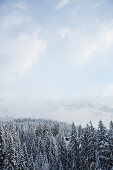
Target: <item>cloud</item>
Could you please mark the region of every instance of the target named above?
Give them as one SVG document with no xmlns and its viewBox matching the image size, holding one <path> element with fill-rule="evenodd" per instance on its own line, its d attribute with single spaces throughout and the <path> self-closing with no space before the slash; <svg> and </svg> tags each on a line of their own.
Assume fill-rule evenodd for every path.
<svg viewBox="0 0 113 170">
<path fill-rule="evenodd" d="M 1 21 L 0 24 L 0 29 L 5 30 L 12 29 L 10 28 L 15 27 L 19 26 L 25 22 L 27 18 L 25 17 L 27 16 L 23 16 L 19 11 L 13 10 L 15 11 L 10 12 L 10 14 L 3 16 L 0 21 Z"/>
<path fill-rule="evenodd" d="M 79 102 L 74 100 L 70 101 L 71 100 L 64 101 L 66 100 L 60 101 L 52 101 L 46 100 L 48 101 L 42 101 L 30 98 L 22 98 L 10 97 L 11 96 L 5 98 L 1 98 L 0 103 L 0 115 L 3 116 L 3 113 L 6 114 L 10 113 L 10 116 L 15 116 L 16 118 L 21 117 L 29 117 L 53 119 L 54 120 L 66 122 L 71 123 L 74 121 L 76 125 L 82 124 L 80 125 L 85 126 L 91 120 L 94 126 L 97 127 L 99 121 L 101 118 L 107 128 L 109 125 L 109 123 L 112 119 L 113 121 L 113 107 L 109 106 L 108 106 L 105 104 L 98 104 L 90 101 L 88 102 L 79 101 Z"/>
<path fill-rule="evenodd" d="M 113 98 L 113 84 L 109 84 L 105 85 L 103 94 L 101 96 L 101 100 L 105 103 L 109 105 L 113 106 L 113 102 L 112 104 Z"/>
<path fill-rule="evenodd" d="M 23 10 L 24 9 L 25 11 L 26 7 L 26 6 L 23 1 L 17 1 L 19 2 L 15 2 L 13 5 L 14 8 L 21 9 Z"/>
<path fill-rule="evenodd" d="M 61 28 L 58 32 L 58 33 L 62 38 L 66 38 L 65 37 L 73 35 L 73 33 L 71 29 L 69 28 Z"/>
<path fill-rule="evenodd" d="M 18 1 L 20 2 L 14 2 L 10 3 L 12 2 L 4 3 L 4 5 L 0 8 L 2 12 L 2 14 L 0 20 L 0 30 L 5 31 L 3 30 L 15 29 L 13 28 L 24 26 L 21 24 L 27 24 L 27 25 L 31 23 L 32 22 L 32 18 L 29 14 L 27 7 L 28 6 L 24 3 L 23 2 L 22 0 Z M 33 22 L 32 24 L 34 25 Z"/>
<path fill-rule="evenodd" d="M 16 76 L 22 75 L 23 74 L 33 66 L 33 64 L 35 64 L 40 57 L 42 55 L 46 48 L 46 42 L 38 38 L 38 33 L 34 31 L 35 32 L 29 33 L 31 34 L 23 33 L 19 33 L 18 36 L 14 37 L 15 38 L 6 37 L 2 42 L 2 38 L 0 44 L 2 48 L 2 55 L 9 56 L 11 56 L 9 61 L 8 64 L 3 67 L 2 72 L 3 72 L 10 78 L 15 75 Z M 5 45 L 5 49 L 4 47 Z M 8 71 L 5 71 L 6 70 Z"/>
<path fill-rule="evenodd" d="M 4 14 L 1 18 L 0 21 L 0 37 L 1 35 L 0 43 L 1 49 L 0 54 L 0 58 L 1 62 L 3 62 L 3 63 L 0 69 L 0 79 L 3 81 L 11 81 L 21 76 L 28 70 L 32 68 L 32 67 L 39 59 L 44 53 L 46 49 L 47 45 L 46 41 L 41 38 L 40 33 L 41 32 L 39 27 L 35 25 L 31 17 L 25 10 L 22 14 L 20 10 L 15 10 L 17 9 L 17 4 L 14 5 L 13 3 L 13 10 L 9 11 L 8 10 L 8 15 Z M 20 4 L 19 2 L 19 6 L 18 8 L 20 9 Z M 6 61 L 7 62 L 4 62 L 2 61 Z M 14 7 L 16 5 L 15 9 Z"/>
<path fill-rule="evenodd" d="M 87 63 L 91 58 L 95 57 L 98 52 L 108 50 L 113 44 L 113 20 L 112 19 L 111 21 L 101 24 L 98 30 L 94 35 L 88 36 L 88 35 L 86 36 L 84 42 L 83 40 L 83 45 L 81 46 L 80 55 L 78 57 L 78 61 L 81 63 Z"/>
<path fill-rule="evenodd" d="M 104 122 L 107 127 L 109 126 L 109 122 L 113 119 L 113 115 L 112 114 L 113 108 L 110 107 L 105 105 L 97 104 L 85 103 L 81 103 L 77 104 L 75 102 L 74 109 L 72 106 L 71 109 L 67 109 L 62 107 L 58 108 L 53 113 L 53 115 L 51 115 L 52 119 L 55 119 L 59 121 L 65 121 L 69 123 L 72 123 L 74 121 L 77 126 L 80 124 L 83 126 L 87 126 L 85 125 L 91 121 L 89 120 L 91 120 L 94 126 L 97 127 L 98 125 L 98 123 L 100 119 Z M 89 105 L 91 104 L 91 106 Z M 55 114 L 55 118 L 54 116 Z"/>
<path fill-rule="evenodd" d="M 102 90 L 101 91 L 98 95 L 94 97 L 94 101 L 98 103 L 102 103 L 100 104 L 111 106 L 113 109 L 113 101 L 112 103 L 113 99 L 113 84 L 112 83 L 110 84 L 102 84 L 101 87 Z"/>
<path fill-rule="evenodd" d="M 105 97 L 109 96 L 113 96 L 113 84 L 110 84 L 106 86 L 106 89 L 103 95 Z"/>
<path fill-rule="evenodd" d="M 102 1 L 97 2 L 93 4 L 93 8 L 97 8 L 105 4 L 106 3 L 102 0 Z"/>
<path fill-rule="evenodd" d="M 71 3 L 71 0 L 59 0 L 56 6 L 56 9 L 60 9 L 67 5 L 67 4 Z"/>
</svg>

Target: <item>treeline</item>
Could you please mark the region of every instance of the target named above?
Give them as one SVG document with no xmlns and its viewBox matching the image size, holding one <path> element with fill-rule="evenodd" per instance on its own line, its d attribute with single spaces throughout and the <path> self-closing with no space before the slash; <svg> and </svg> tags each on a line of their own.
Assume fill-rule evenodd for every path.
<svg viewBox="0 0 113 170">
<path fill-rule="evenodd" d="M 71 125 L 54 121 L 38 119 L 39 120 L 33 119 L 18 119 L 11 122 L 4 122 L 0 123 L 0 170 L 113 170 L 113 121 L 110 122 L 110 128 L 107 130 L 100 119 L 97 130 L 94 128 L 91 122 L 87 124 L 85 128 L 80 127 L 82 126 L 77 127 L 73 124 Z M 69 137 L 69 141 L 65 141 L 65 137 Z"/>
</svg>

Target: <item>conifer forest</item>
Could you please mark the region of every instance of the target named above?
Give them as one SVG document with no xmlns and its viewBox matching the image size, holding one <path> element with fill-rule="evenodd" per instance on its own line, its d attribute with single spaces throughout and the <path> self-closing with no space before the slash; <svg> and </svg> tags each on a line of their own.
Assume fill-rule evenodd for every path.
<svg viewBox="0 0 113 170">
<path fill-rule="evenodd" d="M 75 126 L 75 123 L 69 124 L 50 120 L 36 119 L 17 119 L 13 121 L 3 122 L 0 123 L 0 170 L 112 170 L 113 168 L 113 121 L 110 122 L 110 128 L 107 130 L 102 121 L 100 120 L 97 128 L 94 128 L 91 122 L 88 123 L 84 129 L 80 126 Z"/>
</svg>

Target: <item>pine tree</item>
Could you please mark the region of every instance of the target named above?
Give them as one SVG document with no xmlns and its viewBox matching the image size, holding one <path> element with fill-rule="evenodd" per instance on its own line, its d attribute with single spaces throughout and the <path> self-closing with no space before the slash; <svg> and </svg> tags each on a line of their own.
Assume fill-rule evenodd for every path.
<svg viewBox="0 0 113 170">
<path fill-rule="evenodd" d="M 60 165 L 57 165 L 61 168 L 62 166 L 63 170 L 65 170 L 67 169 L 67 152 L 66 145 L 64 141 L 64 139 L 62 133 L 60 133 L 57 138 L 57 142 L 58 154 L 58 164 Z"/>
<path fill-rule="evenodd" d="M 79 125 L 78 128 L 78 135 L 77 135 L 79 139 L 80 139 L 83 133 L 83 129 L 81 125 Z"/>
<path fill-rule="evenodd" d="M 44 164 L 43 150 L 42 140 L 41 135 L 38 140 L 37 154 L 36 156 L 35 165 L 35 169 L 38 170 L 40 168 L 41 169 Z"/>
<path fill-rule="evenodd" d="M 58 123 L 54 123 L 53 127 L 52 128 L 52 132 L 53 136 L 57 136 L 59 134 L 60 128 Z"/>
<path fill-rule="evenodd" d="M 29 125 L 28 126 L 28 127 L 26 135 L 26 142 L 25 140 L 28 154 L 29 155 L 33 154 L 32 153 L 33 140 L 34 138 L 33 127 Z"/>
<path fill-rule="evenodd" d="M 8 157 L 8 162 L 7 169 L 10 170 L 18 170 L 17 156 L 16 155 L 15 146 L 13 140 L 11 133 L 8 139 L 8 145 L 7 149 Z"/>
<path fill-rule="evenodd" d="M 110 153 L 110 159 L 111 167 L 113 167 L 113 122 L 111 120 L 110 125 L 109 135 L 109 139 Z"/>
<path fill-rule="evenodd" d="M 21 159 L 20 161 L 21 157 L 20 153 L 21 151 L 21 144 L 18 132 L 16 130 L 16 126 L 12 123 L 11 123 L 9 128 L 12 139 L 10 140 L 12 140 L 15 151 L 15 155 L 16 161 L 19 167 L 20 163 Z"/>
<path fill-rule="evenodd" d="M 82 169 L 86 169 L 89 170 L 90 167 L 89 162 L 89 158 L 90 148 L 89 143 L 90 133 L 88 123 L 86 127 L 84 130 L 83 134 L 81 138 L 81 155 Z"/>
<path fill-rule="evenodd" d="M 49 146 L 49 160 L 50 170 L 57 170 L 57 163 L 58 151 L 55 138 L 53 137 L 52 133 L 49 133 L 50 136 L 49 141 L 50 145 Z"/>
<path fill-rule="evenodd" d="M 33 160 L 37 159 L 36 158 L 36 149 L 37 151 L 36 142 L 36 138 L 34 137 L 32 144 L 32 150 Z"/>
<path fill-rule="evenodd" d="M 96 136 L 95 130 L 91 122 L 90 120 L 89 129 L 88 127 L 89 131 L 88 144 L 88 161 L 90 169 L 91 169 L 92 166 L 92 170 L 94 166 L 95 168 L 96 156 L 96 148 L 97 150 Z"/>
<path fill-rule="evenodd" d="M 106 128 L 104 126 L 102 121 L 100 120 L 99 122 L 97 134 L 98 146 L 97 150 L 99 159 L 99 168 L 104 169 L 102 170 L 110 169 L 110 151 L 109 147 L 110 149 L 108 138 L 108 134 Z"/>
<path fill-rule="evenodd" d="M 24 154 L 22 149 L 21 148 L 20 157 L 20 161 L 19 165 L 18 170 L 27 170 L 26 162 L 25 159 Z"/>
<path fill-rule="evenodd" d="M 49 153 L 50 143 L 50 139 L 48 131 L 47 131 L 44 133 L 43 144 L 44 158 L 44 162 L 48 163 L 49 161 Z"/>
<path fill-rule="evenodd" d="M 26 143 L 24 143 L 23 146 L 23 154 L 26 167 L 28 167 L 28 154 L 26 146 Z"/>
<path fill-rule="evenodd" d="M 96 138 L 95 131 L 94 126 L 93 128 L 91 121 L 90 124 L 86 126 L 86 128 L 84 130 L 81 140 L 81 154 L 82 168 L 85 169 L 83 168 L 91 169 L 92 167 L 92 170 L 95 166 L 96 158 Z"/>
<path fill-rule="evenodd" d="M 34 166 L 34 163 L 32 154 L 31 154 L 29 159 L 28 160 L 28 170 L 36 170 Z"/>
<path fill-rule="evenodd" d="M 79 170 L 80 168 L 80 162 L 79 147 L 79 143 L 77 137 L 76 127 L 75 126 L 73 122 L 72 126 L 72 130 L 71 134 L 70 141 L 68 148 L 68 168 L 74 170 L 74 169 L 78 169 Z"/>
<path fill-rule="evenodd" d="M 4 170 L 5 166 L 5 161 L 6 149 L 6 145 L 5 141 L 4 130 L 1 123 L 0 124 L 0 169 L 3 170 Z"/>
</svg>

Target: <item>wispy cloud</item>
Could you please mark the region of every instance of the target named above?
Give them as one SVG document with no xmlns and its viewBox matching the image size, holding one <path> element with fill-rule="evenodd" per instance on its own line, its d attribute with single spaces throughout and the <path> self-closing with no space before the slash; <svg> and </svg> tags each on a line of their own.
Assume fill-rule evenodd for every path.
<svg viewBox="0 0 113 170">
<path fill-rule="evenodd" d="M 13 28 L 19 26 L 25 22 L 27 18 L 25 17 L 27 16 L 23 16 L 19 11 L 15 10 L 13 11 L 11 11 L 8 15 L 4 15 L 0 20 L 1 20 L 0 25 L 0 29 L 5 30 L 9 30 L 7 29 Z"/>
<path fill-rule="evenodd" d="M 109 49 L 113 43 L 113 20 L 109 21 L 105 23 L 101 24 L 98 30 L 95 34 L 90 36 L 86 35 L 86 37 L 84 41 L 83 40 L 83 45 L 81 46 L 80 55 L 78 57 L 79 62 L 82 63 L 89 61 L 92 57 L 97 56 L 96 54 L 100 51 L 104 51 Z"/>
<path fill-rule="evenodd" d="M 91 6 L 93 6 L 93 8 L 97 8 L 105 4 L 104 0 L 100 1 L 99 1 L 95 3 Z"/>
<path fill-rule="evenodd" d="M 46 42 L 38 38 L 38 34 L 37 32 L 33 32 L 29 34 L 25 33 L 19 33 L 17 37 L 13 38 L 7 37 L 3 40 L 5 41 L 0 42 L 2 49 L 2 55 L 12 56 L 10 57 L 10 61 L 9 61 L 7 66 L 7 64 L 3 67 L 2 71 L 2 75 L 4 76 L 3 71 L 8 77 L 6 78 L 12 79 L 12 75 L 14 78 L 18 76 L 23 74 L 33 66 L 33 64 L 35 64 L 40 57 L 42 55 L 46 48 Z M 5 49 L 4 47 L 5 44 Z"/>
<path fill-rule="evenodd" d="M 72 0 L 59 0 L 56 6 L 56 9 L 58 9 L 62 8 L 68 4 L 72 2 Z"/>
<path fill-rule="evenodd" d="M 110 84 L 106 86 L 106 89 L 103 95 L 104 95 L 104 97 L 112 95 L 110 96 L 113 96 L 113 84 Z"/>
<path fill-rule="evenodd" d="M 58 33 L 62 38 L 66 38 L 65 37 L 73 35 L 73 31 L 69 28 L 61 28 L 62 29 L 59 29 Z"/>
<path fill-rule="evenodd" d="M 15 8 L 24 10 L 22 9 L 26 9 L 26 5 L 25 5 L 24 1 L 18 1 L 14 3 L 13 6 Z"/>
<path fill-rule="evenodd" d="M 26 11 L 22 14 L 20 10 L 19 10 L 21 7 L 23 10 L 23 5 L 22 8 L 20 2 L 19 4 L 12 4 L 10 5 L 13 5 L 13 10 L 9 11 L 8 15 L 3 15 L 0 20 L 1 20 L 0 25 L 1 25 L 0 32 L 1 37 L 0 42 L 1 49 L 0 54 L 0 56 L 4 56 L 8 62 L 5 62 L 0 70 L 1 71 L 0 76 L 2 80 L 6 80 L 9 81 L 16 78 L 21 75 L 22 75 L 34 65 L 45 51 L 47 46 L 47 45 L 46 41 L 41 38 L 39 38 L 40 33 L 40 29 L 38 26 L 34 26 L 34 29 L 33 27 L 34 23 L 31 17 L 26 12 Z M 17 6 L 18 5 L 18 10 L 16 10 Z M 16 5 L 15 9 L 14 7 Z"/>
<path fill-rule="evenodd" d="M 112 103 L 113 99 L 113 85 L 112 80 L 110 84 L 110 82 L 108 83 L 101 83 L 100 85 L 101 89 L 99 90 L 98 94 L 91 97 L 93 100 L 93 104 L 94 102 L 99 103 L 105 106 L 109 106 L 112 107 L 113 110 L 113 101 Z"/>
<path fill-rule="evenodd" d="M 52 117 L 53 119 L 58 119 L 56 120 L 62 121 L 62 120 L 70 123 L 71 122 L 74 120 L 76 125 L 82 124 L 82 126 L 85 126 L 90 120 L 92 121 L 94 126 L 97 127 L 98 125 L 99 120 L 102 119 L 102 120 L 108 128 L 109 124 L 109 123 L 113 118 L 112 112 L 113 108 L 106 105 L 91 103 L 81 103 L 77 104 L 75 101 L 75 104 L 71 106 L 71 109 L 67 109 L 62 106 L 56 109 L 53 113 Z M 55 118 L 54 117 L 55 114 Z"/>
</svg>

